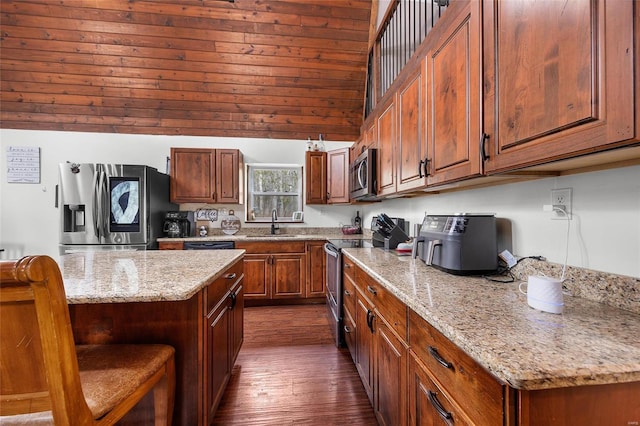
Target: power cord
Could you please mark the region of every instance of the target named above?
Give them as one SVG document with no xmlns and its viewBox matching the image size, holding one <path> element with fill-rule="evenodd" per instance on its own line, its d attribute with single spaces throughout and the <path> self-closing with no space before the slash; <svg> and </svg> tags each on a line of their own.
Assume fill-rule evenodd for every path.
<svg viewBox="0 0 640 426">
<path fill-rule="evenodd" d="M 527 256 L 517 259 L 516 264 L 512 267 L 507 266 L 502 259 L 498 260 L 504 264 L 500 265 L 495 273 L 491 275 L 486 275 L 482 277 L 489 281 L 504 283 L 508 283 L 515 282 L 515 277 L 510 270 L 522 261 L 526 259 L 534 259 L 540 261 L 546 260 L 543 256 L 536 255 L 532 256 Z M 504 277 L 507 279 L 500 279 L 495 277 Z"/>
</svg>

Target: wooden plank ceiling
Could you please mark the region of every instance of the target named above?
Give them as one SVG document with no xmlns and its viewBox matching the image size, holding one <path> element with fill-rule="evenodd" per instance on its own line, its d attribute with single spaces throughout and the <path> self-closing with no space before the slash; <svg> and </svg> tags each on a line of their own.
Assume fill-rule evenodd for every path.
<svg viewBox="0 0 640 426">
<path fill-rule="evenodd" d="M 182 0 L 178 1 L 96 0 L 37 0 L 21 1 L 1 0 L 0 78 L 1 82 L 0 103 L 2 128 L 94 132 L 296 139 L 317 138 L 321 132 L 327 140 L 354 140 L 358 136 L 362 118 L 371 0 Z"/>
</svg>

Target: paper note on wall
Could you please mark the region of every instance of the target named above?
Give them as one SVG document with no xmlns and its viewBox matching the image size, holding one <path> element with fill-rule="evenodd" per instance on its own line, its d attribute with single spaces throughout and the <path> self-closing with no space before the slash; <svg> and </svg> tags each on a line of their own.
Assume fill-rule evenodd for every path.
<svg viewBox="0 0 640 426">
<path fill-rule="evenodd" d="M 9 146 L 7 149 L 7 183 L 40 183 L 40 147 L 18 146 Z"/>
</svg>

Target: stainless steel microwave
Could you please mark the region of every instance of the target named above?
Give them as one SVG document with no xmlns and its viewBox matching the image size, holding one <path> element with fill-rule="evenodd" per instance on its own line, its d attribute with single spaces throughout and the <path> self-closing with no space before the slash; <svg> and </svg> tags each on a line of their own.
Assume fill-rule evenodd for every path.
<svg viewBox="0 0 640 426">
<path fill-rule="evenodd" d="M 377 163 L 376 159 L 378 150 L 371 148 L 363 151 L 354 161 L 350 166 L 350 197 L 354 200 L 371 200 L 376 198 L 377 188 Z"/>
</svg>

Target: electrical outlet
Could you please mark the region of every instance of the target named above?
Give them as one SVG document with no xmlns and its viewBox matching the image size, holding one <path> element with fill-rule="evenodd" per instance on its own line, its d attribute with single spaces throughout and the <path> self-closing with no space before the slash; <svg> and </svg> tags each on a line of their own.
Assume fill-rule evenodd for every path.
<svg viewBox="0 0 640 426">
<path fill-rule="evenodd" d="M 572 188 L 566 188 L 562 189 L 551 189 L 551 203 L 554 208 L 552 219 L 570 220 L 572 211 Z M 556 207 L 564 209 L 565 213 L 557 210 Z"/>
</svg>

